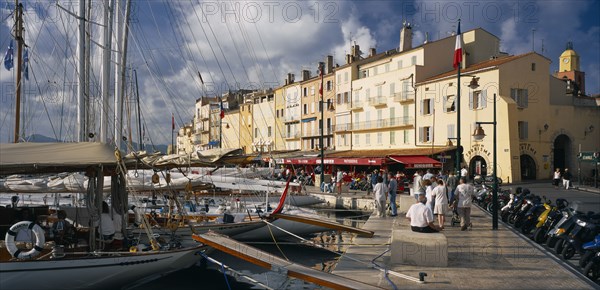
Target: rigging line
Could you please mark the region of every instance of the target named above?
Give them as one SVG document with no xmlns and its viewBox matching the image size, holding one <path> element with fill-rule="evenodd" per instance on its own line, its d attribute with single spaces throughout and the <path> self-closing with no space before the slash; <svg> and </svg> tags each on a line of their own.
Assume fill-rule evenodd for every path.
<svg viewBox="0 0 600 290">
<path fill-rule="evenodd" d="M 192 5 L 194 12 L 202 30 L 205 36 L 207 42 L 210 48 L 212 53 L 213 53 L 214 59 L 223 77 L 223 81 L 227 84 L 227 77 L 226 77 L 222 67 L 212 45 L 204 27 L 195 7 L 195 5 Z M 214 76 L 213 78 L 212 72 L 209 71 L 209 76 L 210 76 L 213 83 L 216 83 Z M 205 15 L 203 10 L 201 9 L 204 19 L 206 19 L 206 15 Z M 199 5 L 200 1 L 198 0 Z M 191 3 L 192 0 L 190 0 Z"/>
<path fill-rule="evenodd" d="M 229 22 L 226 21 L 225 23 L 228 31 L 229 33 L 230 38 L 232 42 L 236 52 L 240 60 L 240 63 L 244 71 L 248 81 L 248 84 L 252 83 L 251 82 L 250 76 L 242 58 L 242 56 L 240 52 L 237 44 L 234 38 L 233 33 L 231 30 L 231 28 Z"/>
<path fill-rule="evenodd" d="M 197 48 L 197 50 L 201 57 L 206 69 L 209 67 L 207 63 L 201 48 L 195 35 L 194 31 L 191 27 L 188 17 L 184 17 L 191 35 Z M 200 86 L 205 96 L 207 94 L 205 84 L 199 79 L 196 81 L 200 83 Z M 198 66 L 196 66 L 196 70 L 200 73 L 200 70 Z M 192 4 L 190 0 L 190 3 L 193 7 L 193 2 Z M 181 6 L 181 2 L 176 2 L 179 3 Z M 195 75 L 193 79 L 197 79 L 195 77 Z M 211 79 L 212 81 L 212 77 L 211 75 Z M 210 75 L 210 70 L 209 73 Z"/>
<path fill-rule="evenodd" d="M 220 51 L 224 58 L 224 60 L 230 72 L 235 83 L 236 84 L 238 84 L 238 82 L 232 69 L 222 48 L 220 44 L 216 35 L 215 34 L 211 24 L 210 25 L 210 21 L 207 22 L 207 23 L 210 30 Z M 203 10 L 201 8 L 202 13 L 206 19 L 206 15 L 205 15 Z"/>
<path fill-rule="evenodd" d="M 195 79 L 196 73 L 199 69 L 195 62 L 194 55 L 191 50 L 189 44 L 183 36 L 185 35 L 181 26 L 183 26 L 179 22 L 175 21 L 176 17 L 175 16 L 174 8 L 171 7 L 171 2 L 168 2 L 169 7 L 171 12 L 170 16 L 179 31 L 179 33 L 181 36 L 181 41 L 186 51 L 189 60 L 186 64 L 185 68 L 187 68 L 189 72 L 192 79 Z M 186 16 L 182 15 L 184 20 L 190 31 L 192 31 Z M 179 4 L 179 9 L 180 13 L 186 11 L 184 8 L 183 10 L 180 2 L 174 2 Z M 197 81 L 193 83 L 198 84 Z M 193 68 L 189 67 L 193 65 Z M 202 87 L 198 86 L 200 89 Z M 183 59 L 183 52 L 182 57 Z"/>
<path fill-rule="evenodd" d="M 256 22 L 254 22 L 254 26 L 256 30 L 259 37 L 259 41 L 261 44 L 265 53 L 267 60 L 269 64 L 269 67 L 273 73 L 274 79 L 273 79 L 275 83 L 279 83 L 277 81 L 278 77 L 276 73 L 273 65 L 271 61 L 271 59 L 265 46 L 260 31 Z"/>
<path fill-rule="evenodd" d="M 243 23 L 239 22 L 237 23 L 238 27 L 243 38 L 249 53 L 251 57 L 257 66 L 261 66 L 257 56 L 250 36 L 248 31 Z M 263 70 L 257 69 L 257 79 L 258 77 L 260 84 L 261 82 L 261 88 L 265 88 L 266 86 L 266 80 L 262 71 Z"/>
<path fill-rule="evenodd" d="M 175 23 L 175 27 L 171 27 L 177 43 L 179 43 L 179 46 L 184 48 L 181 50 L 180 48 L 181 57 L 184 62 L 184 67 L 188 72 L 191 79 L 195 79 L 196 71 L 198 71 L 198 66 L 193 69 L 190 66 L 190 62 L 186 60 L 183 50 L 187 53 L 187 57 L 191 60 L 191 65 L 194 65 L 193 56 L 191 50 L 188 43 L 183 38 L 183 31 L 179 22 L 175 20 L 174 8 L 169 4 L 172 2 L 167 2 L 169 9 L 170 13 L 168 14 L 171 19 L 172 23 Z M 177 110 L 177 114 L 181 122 L 184 123 L 179 110 Z M 179 33 L 181 40 L 176 37 Z M 186 108 L 186 104 L 180 104 L 185 108 Z M 175 29 L 176 29 L 180 32 L 176 33 Z M 196 81 L 192 83 L 197 84 Z M 183 98 L 181 102 L 184 102 Z"/>
</svg>

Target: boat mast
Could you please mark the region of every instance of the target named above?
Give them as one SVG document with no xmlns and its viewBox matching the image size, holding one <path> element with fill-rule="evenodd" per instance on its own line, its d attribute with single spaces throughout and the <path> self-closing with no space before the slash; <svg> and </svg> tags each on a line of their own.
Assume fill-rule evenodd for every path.
<svg viewBox="0 0 600 290">
<path fill-rule="evenodd" d="M 110 74 L 111 47 L 112 27 L 114 11 L 114 0 L 104 1 L 104 21 L 103 42 L 102 65 L 102 97 L 100 113 L 100 142 L 107 143 L 108 141 L 107 135 L 109 115 L 108 116 L 109 108 L 109 100 L 110 96 L 109 92 Z"/>
<path fill-rule="evenodd" d="M 15 0 L 16 13 L 15 14 L 16 19 L 15 20 L 15 36 L 17 43 L 17 60 L 16 93 L 16 98 L 15 102 L 16 106 L 15 113 L 15 122 L 14 139 L 14 143 L 19 143 L 20 127 L 20 114 L 21 92 L 21 81 L 22 61 L 23 33 L 23 7 L 18 0 Z"/>
<path fill-rule="evenodd" d="M 135 81 L 136 95 L 137 111 L 138 131 L 138 139 L 139 137 L 138 146 L 138 150 L 141 151 L 143 150 L 143 141 L 141 121 L 141 113 L 140 106 L 139 89 L 138 84 L 137 71 L 133 70 Z"/>
<path fill-rule="evenodd" d="M 79 3 L 78 32 L 79 32 L 77 56 L 79 61 L 78 66 L 77 107 L 77 133 L 76 142 L 83 142 L 85 139 L 85 99 L 84 95 L 85 79 L 85 8 L 85 0 L 80 0 Z"/>
<path fill-rule="evenodd" d="M 86 21 L 85 46 L 85 81 L 84 85 L 85 107 L 85 125 L 83 133 L 83 140 L 88 140 L 89 136 L 88 133 L 92 134 L 95 130 L 95 122 L 92 122 L 92 105 L 90 95 L 91 56 L 91 37 L 92 33 L 90 21 Z M 87 0 L 87 6 L 86 19 L 91 20 L 91 10 L 92 2 L 91 0 Z"/>
<path fill-rule="evenodd" d="M 119 83 L 120 87 L 118 88 L 119 92 L 119 102 L 118 111 L 119 125 L 118 131 L 122 133 L 123 121 L 123 112 L 125 93 L 126 81 L 125 83 L 126 71 L 128 33 L 129 27 L 128 23 L 130 12 L 131 0 L 126 0 L 125 14 L 122 23 L 123 27 L 123 31 L 121 35 L 122 38 L 121 43 L 121 49 L 120 47 L 121 54 L 119 78 L 120 78 Z M 120 133 L 118 136 L 120 137 Z"/>
<path fill-rule="evenodd" d="M 120 58 L 119 52 L 120 48 L 120 22 L 122 18 L 120 12 L 121 0 L 116 0 L 115 5 L 113 9 L 115 30 L 114 41 L 115 78 L 114 99 L 114 142 L 116 147 L 120 149 L 121 142 L 122 138 L 121 133 L 121 126 L 119 122 L 118 111 L 120 104 L 120 97 L 119 93 L 120 87 L 120 83 L 121 79 L 118 77 L 120 73 L 118 61 Z"/>
</svg>

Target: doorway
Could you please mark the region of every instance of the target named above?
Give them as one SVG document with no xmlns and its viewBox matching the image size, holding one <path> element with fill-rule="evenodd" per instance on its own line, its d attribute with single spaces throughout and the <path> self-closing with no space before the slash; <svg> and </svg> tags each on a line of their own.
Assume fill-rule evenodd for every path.
<svg viewBox="0 0 600 290">
<path fill-rule="evenodd" d="M 520 157 L 521 179 L 522 180 L 534 180 L 536 179 L 536 175 L 537 169 L 535 161 L 532 157 L 526 154 L 521 154 Z"/>
<path fill-rule="evenodd" d="M 572 152 L 571 147 L 571 141 L 569 137 L 564 134 L 560 134 L 562 135 L 557 136 L 554 142 L 553 158 L 554 164 L 554 168 L 559 168 L 562 170 L 568 167 L 570 162 L 569 153 Z"/>
</svg>

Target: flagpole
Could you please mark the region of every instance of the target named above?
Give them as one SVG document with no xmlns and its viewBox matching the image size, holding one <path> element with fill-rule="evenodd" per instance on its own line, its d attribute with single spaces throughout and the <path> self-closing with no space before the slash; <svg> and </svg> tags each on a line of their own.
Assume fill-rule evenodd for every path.
<svg viewBox="0 0 600 290">
<path fill-rule="evenodd" d="M 457 142 L 456 153 L 455 170 L 458 177 L 460 178 L 460 176 L 462 157 L 461 134 L 461 101 L 460 103 L 461 95 L 461 86 L 460 75 L 461 71 L 462 59 L 458 63 L 457 76 L 457 95 L 456 102 L 457 124 L 457 133 L 456 140 Z M 462 36 L 459 34 L 461 33 L 460 28 L 460 18 L 458 21 L 458 25 L 457 38 Z M 461 51 L 461 58 L 462 58 L 462 50 Z M 460 48 L 462 49 L 462 44 Z"/>
<path fill-rule="evenodd" d="M 23 6 L 16 0 L 16 20 L 15 37 L 17 41 L 17 75 L 16 80 L 17 84 L 16 89 L 16 97 L 15 104 L 16 102 L 15 115 L 15 122 L 14 139 L 14 143 L 19 143 L 20 127 L 20 114 L 21 92 L 22 51 L 23 43 L 23 38 L 22 34 L 23 28 Z"/>
<path fill-rule="evenodd" d="M 324 180 L 324 128 L 325 130 L 324 124 L 325 126 L 324 119 L 324 94 L 323 89 L 324 67 L 324 63 L 320 61 L 319 65 L 321 80 L 320 89 L 320 93 L 321 101 L 320 99 L 321 119 L 320 145 L 321 173 L 321 177 L 320 179 L 322 183 Z"/>
<path fill-rule="evenodd" d="M 171 141 L 171 152 L 169 153 L 174 154 L 175 149 L 174 146 L 174 132 L 175 126 L 174 117 L 174 113 L 172 113 L 172 131 L 171 138 L 172 136 Z"/>
</svg>

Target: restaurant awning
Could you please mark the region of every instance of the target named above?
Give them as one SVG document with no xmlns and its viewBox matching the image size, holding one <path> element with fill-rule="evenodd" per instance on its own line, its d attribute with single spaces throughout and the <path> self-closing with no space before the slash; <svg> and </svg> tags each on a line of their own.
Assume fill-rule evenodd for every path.
<svg viewBox="0 0 600 290">
<path fill-rule="evenodd" d="M 405 168 L 442 168 L 442 163 L 434 159 L 424 156 L 407 156 L 391 155 L 387 157 L 393 161 L 404 164 Z"/>
<path fill-rule="evenodd" d="M 323 162 L 327 165 L 363 165 L 382 166 L 386 162 L 386 158 L 324 158 Z M 307 158 L 286 158 L 282 159 L 283 164 L 288 164 L 311 165 L 317 165 L 322 163 L 320 157 L 309 157 Z"/>
</svg>

